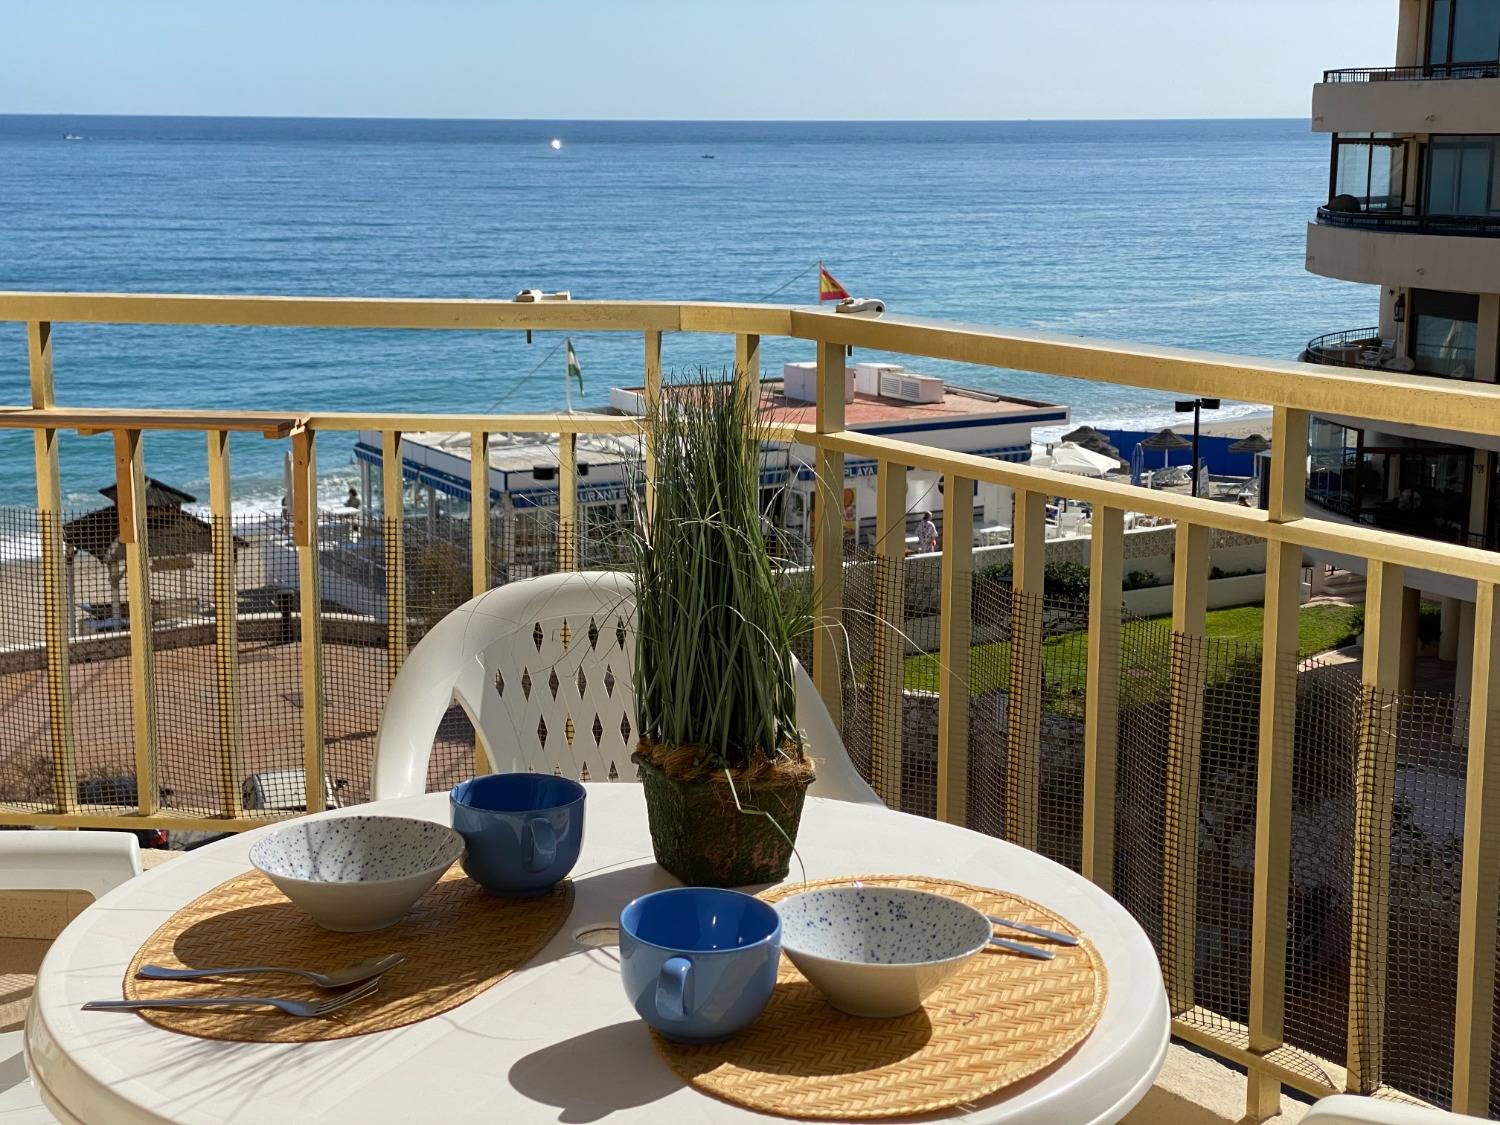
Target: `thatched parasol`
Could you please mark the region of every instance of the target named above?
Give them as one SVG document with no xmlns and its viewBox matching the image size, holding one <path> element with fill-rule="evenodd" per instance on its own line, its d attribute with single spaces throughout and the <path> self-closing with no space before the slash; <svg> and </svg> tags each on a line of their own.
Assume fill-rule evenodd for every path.
<svg viewBox="0 0 1500 1125">
<path fill-rule="evenodd" d="M 1113 445 L 1108 435 L 1088 425 L 1082 425 L 1062 437 L 1060 441 L 1064 443 L 1073 443 L 1091 451 L 1116 459 L 1122 463 L 1126 463 L 1118 448 Z"/>
<path fill-rule="evenodd" d="M 1270 441 L 1260 434 L 1254 433 L 1229 445 L 1227 451 L 1232 454 L 1256 454 L 1267 451 L 1272 447 Z"/>
<path fill-rule="evenodd" d="M 197 500 L 194 496 L 148 476 L 145 491 L 148 554 L 151 559 L 179 558 L 196 554 L 211 554 L 213 549 L 213 530 L 210 522 L 183 510 L 182 505 Z M 98 560 L 108 571 L 116 621 L 120 618 L 119 591 L 124 572 L 124 551 L 119 539 L 119 515 L 116 485 L 98 489 L 112 503 L 107 507 L 90 511 L 63 524 L 62 531 L 67 560 L 70 566 L 77 554 L 86 553 Z M 247 545 L 243 537 L 233 536 L 233 550 Z"/>
<path fill-rule="evenodd" d="M 1167 467 L 1171 451 L 1179 449 L 1190 448 L 1192 443 L 1174 432 L 1169 427 L 1138 443 L 1141 448 L 1151 450 L 1160 450 L 1164 453 L 1163 467 Z"/>
</svg>

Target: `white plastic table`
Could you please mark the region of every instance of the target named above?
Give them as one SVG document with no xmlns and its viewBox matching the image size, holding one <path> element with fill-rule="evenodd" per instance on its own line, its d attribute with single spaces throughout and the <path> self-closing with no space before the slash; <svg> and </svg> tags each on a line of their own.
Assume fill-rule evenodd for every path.
<svg viewBox="0 0 1500 1125">
<path fill-rule="evenodd" d="M 249 869 L 247 852 L 264 828 L 186 854 L 129 881 L 85 910 L 54 943 L 38 975 L 27 1030 L 27 1057 L 42 1097 L 61 1121 L 123 1125 L 142 1122 L 220 1123 L 539 1122 L 685 1122 L 783 1121 L 727 1104 L 689 1088 L 662 1063 L 620 988 L 615 949 L 581 947 L 572 935 L 594 923 L 614 924 L 621 906 L 636 895 L 676 883 L 652 861 L 641 788 L 629 782 L 588 786 L 587 822 L 572 917 L 532 963 L 468 1003 L 415 1025 L 355 1038 L 307 1044 L 253 1044 L 203 1040 L 160 1030 L 131 1013 L 83 1013 L 79 1006 L 88 999 L 120 996 L 123 971 L 138 947 L 172 912 L 217 884 Z M 1035 854 L 975 832 L 871 806 L 809 798 L 798 843 L 809 879 L 878 872 L 940 876 L 1012 890 L 1052 907 L 1093 938 L 1109 971 L 1109 999 L 1098 1026 L 1079 1048 L 1051 1069 L 952 1119 L 990 1123 L 1044 1122 L 1078 1124 L 1115 1122 L 1145 1094 L 1161 1067 L 1169 1036 L 1169 1016 L 1156 956 L 1144 933 L 1122 907 L 1083 878 Z M 431 794 L 331 811 L 326 816 L 379 813 L 447 821 L 447 794 Z"/>
</svg>

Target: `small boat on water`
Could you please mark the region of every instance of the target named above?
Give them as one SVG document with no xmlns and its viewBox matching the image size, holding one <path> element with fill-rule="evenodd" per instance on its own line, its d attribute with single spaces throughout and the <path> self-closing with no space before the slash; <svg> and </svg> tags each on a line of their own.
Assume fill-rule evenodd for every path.
<svg viewBox="0 0 1500 1125">
<path fill-rule="evenodd" d="M 81 141 L 85 139 L 82 135 L 70 133 L 65 133 L 63 137 L 64 141 Z"/>
</svg>

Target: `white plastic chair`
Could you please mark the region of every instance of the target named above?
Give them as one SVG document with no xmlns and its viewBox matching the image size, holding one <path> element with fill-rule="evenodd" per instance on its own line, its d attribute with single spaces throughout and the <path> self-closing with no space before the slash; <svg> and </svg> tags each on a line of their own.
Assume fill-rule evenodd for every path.
<svg viewBox="0 0 1500 1125">
<path fill-rule="evenodd" d="M 97 899 L 142 871 L 136 838 L 130 833 L 37 831 L 0 831 L 0 891 L 83 891 Z M 42 1104 L 26 1072 L 22 1043 L 22 1031 L 0 1032 L 0 1125 L 41 1125 L 55 1121 Z"/>
<path fill-rule="evenodd" d="M 455 703 L 463 708 L 491 765 L 495 770 L 557 772 L 582 780 L 634 780 L 630 755 L 637 741 L 633 685 L 633 588 L 630 576 L 609 572 L 559 573 L 511 583 L 472 599 L 439 621 L 412 651 L 392 686 L 378 733 L 373 790 L 377 800 L 424 793 L 434 739 L 443 714 Z M 838 732 L 805 670 L 796 666 L 798 719 L 818 773 L 811 794 L 860 803 L 882 803 L 851 762 Z"/>
<path fill-rule="evenodd" d="M 1362 1096 L 1341 1094 L 1326 1097 L 1317 1102 L 1303 1119 L 1304 1125 L 1481 1125 L 1489 1119 L 1453 1113 L 1448 1111 Z"/>
</svg>

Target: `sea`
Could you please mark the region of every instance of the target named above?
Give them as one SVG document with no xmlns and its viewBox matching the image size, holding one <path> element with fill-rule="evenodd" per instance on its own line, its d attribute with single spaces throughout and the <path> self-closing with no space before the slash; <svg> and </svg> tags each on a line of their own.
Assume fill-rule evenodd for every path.
<svg viewBox="0 0 1500 1125">
<path fill-rule="evenodd" d="M 1305 225 L 1325 196 L 1330 144 L 1303 120 L 813 123 L 0 116 L 0 290 L 510 298 L 520 289 L 568 290 L 577 298 L 815 302 L 819 260 L 855 295 L 877 297 L 898 313 L 1292 359 L 1311 336 L 1376 322 L 1377 290 L 1315 277 L 1303 271 Z M 384 331 L 60 324 L 53 335 L 58 403 L 75 406 L 417 411 L 558 410 L 565 404 L 565 352 L 556 333 Z M 1070 404 L 1075 421 L 1145 430 L 1181 420 L 1163 392 L 926 360 L 911 368 L 991 391 Z M 578 332 L 572 339 L 584 376 L 574 407 L 604 404 L 610 388 L 640 380 L 640 337 Z M 231 448 L 238 509 L 279 508 L 286 443 L 236 434 Z M 93 508 L 114 476 L 109 437 L 66 437 L 60 451 L 66 506 Z M 151 434 L 145 438 L 147 473 L 207 500 L 203 435 Z M 0 431 L 0 507 L 35 504 L 30 433 Z M 727 369 L 734 355 L 725 337 L 668 336 L 663 357 L 668 374 Z M 24 327 L 0 323 L 0 404 L 29 402 Z M 319 443 L 320 495 L 337 501 L 355 476 L 351 435 L 328 435 Z M 810 343 L 766 340 L 766 367 L 814 357 Z M 1213 417 L 1255 413 L 1252 384 Z"/>
</svg>

